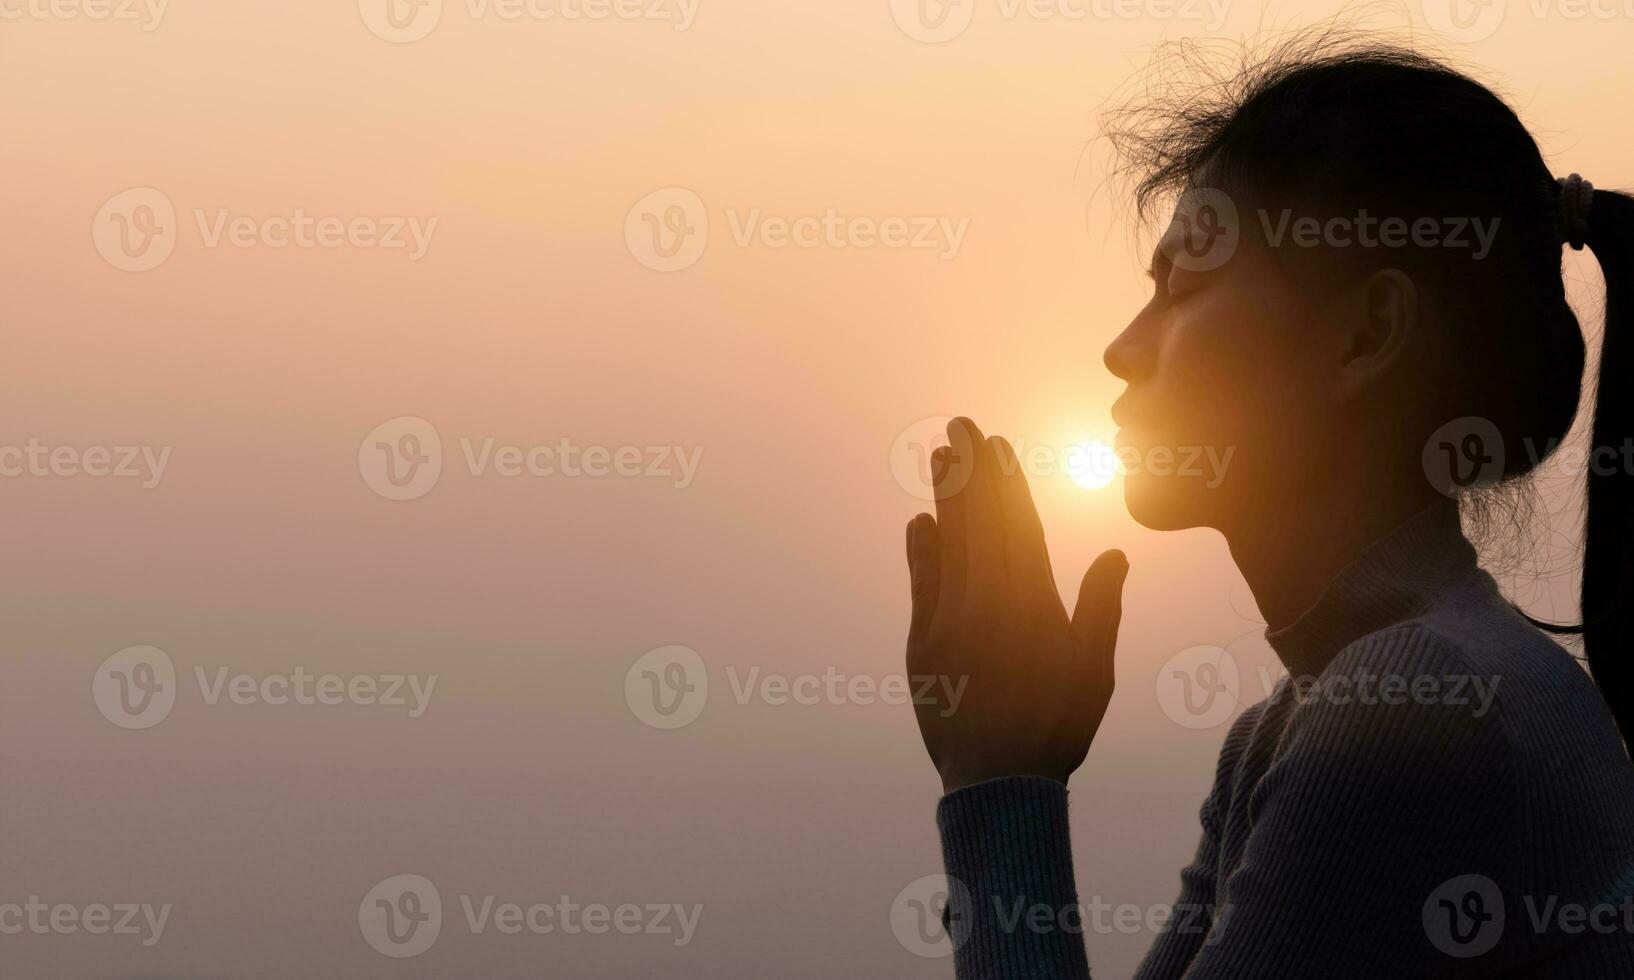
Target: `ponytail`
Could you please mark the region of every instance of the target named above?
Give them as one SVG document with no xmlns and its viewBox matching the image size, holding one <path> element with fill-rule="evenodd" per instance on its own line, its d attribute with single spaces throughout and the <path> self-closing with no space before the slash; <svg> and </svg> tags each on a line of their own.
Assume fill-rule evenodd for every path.
<svg viewBox="0 0 1634 980">
<path fill-rule="evenodd" d="M 1606 289 L 1605 323 L 1596 392 L 1587 487 L 1584 566 L 1581 599 L 1584 645 L 1590 671 L 1612 712 L 1626 743 L 1634 743 L 1634 614 L 1634 475 L 1623 452 L 1634 434 L 1634 380 L 1629 377 L 1634 358 L 1634 197 L 1599 190 L 1593 194 L 1585 240 L 1602 267 Z"/>
<path fill-rule="evenodd" d="M 1634 436 L 1634 380 L 1627 377 L 1634 364 L 1634 198 L 1614 192 L 1587 190 L 1574 207 L 1571 199 L 1584 185 L 1575 176 L 1562 184 L 1562 212 L 1577 212 L 1566 219 L 1563 237 L 1576 249 L 1587 243 L 1602 267 L 1606 289 L 1605 322 L 1590 446 L 1581 602 L 1582 626 L 1564 626 L 1532 621 L 1556 634 L 1582 633 L 1588 667 L 1627 745 L 1634 745 L 1634 632 L 1634 474 L 1624 453 Z"/>
</svg>

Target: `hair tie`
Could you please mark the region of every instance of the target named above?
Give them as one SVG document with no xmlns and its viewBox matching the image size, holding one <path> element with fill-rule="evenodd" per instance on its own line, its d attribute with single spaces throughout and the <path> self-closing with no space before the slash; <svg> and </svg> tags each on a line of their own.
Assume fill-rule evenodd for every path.
<svg viewBox="0 0 1634 980">
<path fill-rule="evenodd" d="M 1559 237 L 1574 250 L 1581 250 L 1586 243 L 1589 227 L 1589 214 L 1592 204 L 1594 192 L 1593 185 L 1575 172 L 1567 177 L 1558 179 L 1558 227 Z"/>
</svg>

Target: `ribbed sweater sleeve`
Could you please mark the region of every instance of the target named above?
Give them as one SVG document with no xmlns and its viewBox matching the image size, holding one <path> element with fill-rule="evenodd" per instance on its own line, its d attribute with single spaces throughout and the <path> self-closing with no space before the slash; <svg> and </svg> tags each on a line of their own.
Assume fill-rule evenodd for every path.
<svg viewBox="0 0 1634 980">
<path fill-rule="evenodd" d="M 954 947 L 956 975 L 961 978 L 1088 978 L 1089 970 L 1079 928 L 1063 929 L 1055 918 L 1044 929 L 1031 927 L 1035 910 L 1054 917 L 1077 907 L 1067 810 L 1067 790 L 1061 783 L 1042 777 L 1014 777 L 980 783 L 944 796 L 937 811 L 950 886 L 945 922 Z"/>
<path fill-rule="evenodd" d="M 1284 695 L 1299 699 L 1276 732 L 1255 732 L 1269 758 L 1263 776 L 1230 800 L 1230 820 L 1244 822 L 1241 856 L 1210 886 L 1205 867 L 1186 883 L 1181 903 L 1218 899 L 1210 931 L 1196 942 L 1164 934 L 1140 972 L 1140 980 L 1334 980 L 1463 976 L 1515 963 L 1524 944 L 1505 939 L 1493 952 L 1473 961 L 1454 958 L 1436 945 L 1427 927 L 1426 904 L 1448 881 L 1475 874 L 1506 884 L 1526 879 L 1517 844 L 1525 839 L 1512 756 L 1497 704 L 1480 707 L 1445 696 L 1451 690 L 1467 691 L 1468 672 L 1456 650 L 1423 626 L 1404 626 L 1373 633 L 1350 645 L 1323 672 L 1318 689 L 1284 688 Z M 969 890 L 969 922 L 952 922 L 957 976 L 964 980 L 1089 976 L 1080 936 L 1058 928 L 1029 929 L 1027 920 L 996 916 L 994 901 L 1067 907 L 1076 903 L 1063 787 L 1043 780 L 1011 779 L 978 785 L 943 798 L 939 816 L 949 874 Z M 1358 691 L 1378 691 L 1382 677 L 1398 677 L 1442 697 L 1362 698 Z M 1211 862 L 1211 805 L 1205 805 L 1200 864 Z"/>
</svg>

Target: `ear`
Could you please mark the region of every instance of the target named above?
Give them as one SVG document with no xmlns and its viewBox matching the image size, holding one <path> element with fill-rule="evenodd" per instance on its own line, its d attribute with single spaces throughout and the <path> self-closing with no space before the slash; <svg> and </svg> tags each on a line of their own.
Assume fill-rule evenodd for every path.
<svg viewBox="0 0 1634 980">
<path fill-rule="evenodd" d="M 1343 339 L 1335 394 L 1339 399 L 1348 401 L 1377 385 L 1390 371 L 1419 328 L 1419 296 L 1416 284 L 1410 275 L 1396 268 L 1387 268 L 1374 273 L 1358 286 L 1352 309 L 1356 312 L 1347 324 L 1347 334 Z"/>
</svg>

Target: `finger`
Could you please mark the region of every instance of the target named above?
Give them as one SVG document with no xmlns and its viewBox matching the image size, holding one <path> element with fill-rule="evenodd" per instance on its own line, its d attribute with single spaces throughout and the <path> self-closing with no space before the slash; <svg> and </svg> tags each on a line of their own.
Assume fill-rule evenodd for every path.
<svg viewBox="0 0 1634 980">
<path fill-rule="evenodd" d="M 968 468 L 959 466 L 955 461 L 955 450 L 951 447 L 940 447 L 932 453 L 932 474 L 936 500 L 935 522 L 938 530 L 936 540 L 940 557 L 939 568 L 939 597 L 952 597 L 962 594 L 966 577 L 967 559 L 965 514 L 967 499 L 960 490 L 944 491 L 951 486 L 958 485 L 961 489 L 968 475 Z"/>
<path fill-rule="evenodd" d="M 1078 654 L 1090 659 L 1095 673 L 1108 677 L 1112 676 L 1116 638 L 1121 619 L 1123 587 L 1129 568 L 1125 554 L 1115 549 L 1103 553 L 1096 559 L 1083 578 L 1071 626 Z"/>
<path fill-rule="evenodd" d="M 1054 581 L 1049 561 L 1043 529 L 1025 476 L 1021 471 L 1019 459 L 1010 444 L 1004 438 L 995 436 L 989 440 L 996 463 L 995 481 L 1004 530 L 1003 539 L 1007 566 L 1012 574 L 1053 585 Z"/>
<path fill-rule="evenodd" d="M 997 481 L 997 465 L 992 447 L 975 423 L 967 418 L 961 417 L 949 421 L 947 431 L 956 467 L 963 460 L 969 461 L 965 485 L 958 495 L 963 498 L 963 533 L 969 574 L 1003 574 L 1004 538 L 1003 516 L 999 504 Z"/>
<path fill-rule="evenodd" d="M 915 649 L 929 628 L 937 604 L 940 573 L 940 551 L 937 541 L 937 524 L 930 515 L 921 513 L 907 524 L 907 557 L 910 575 L 912 609 L 908 641 L 910 651 Z"/>
</svg>

